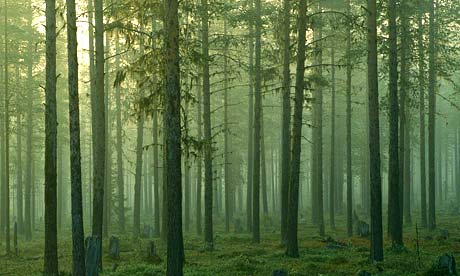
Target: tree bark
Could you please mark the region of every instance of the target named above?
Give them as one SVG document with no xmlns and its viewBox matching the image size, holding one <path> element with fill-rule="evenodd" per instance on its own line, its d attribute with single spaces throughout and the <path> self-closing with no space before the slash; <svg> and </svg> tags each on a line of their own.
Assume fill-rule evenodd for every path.
<svg viewBox="0 0 460 276">
<path fill-rule="evenodd" d="M 72 207 L 71 211 L 72 217 L 72 275 L 81 276 L 85 276 L 85 254 L 84 241 L 83 218 L 82 193 L 81 164 L 80 131 L 78 83 L 78 66 L 76 12 L 75 0 L 67 0 L 67 41 L 68 63 L 69 118 L 70 155 L 71 171 L 71 203 Z"/>
<path fill-rule="evenodd" d="M 396 0 L 390 0 L 388 9 L 389 29 L 389 114 L 389 126 L 390 130 L 389 153 L 389 173 L 388 180 L 389 184 L 388 207 L 389 231 L 393 245 L 403 245 L 402 224 L 400 208 L 400 198 L 402 195 L 400 192 L 400 185 L 403 185 L 400 181 L 399 140 L 398 131 L 399 133 L 398 124 L 399 111 L 398 102 L 398 71 L 397 48 L 397 28 L 396 23 L 397 15 Z"/>
<path fill-rule="evenodd" d="M 369 165 L 370 171 L 370 180 L 371 210 L 371 252 L 370 256 L 372 261 L 383 261 L 383 242 L 382 219 L 382 195 L 381 186 L 380 163 L 380 145 L 379 122 L 379 109 L 378 86 L 377 46 L 377 9 L 376 0 L 369 0 L 367 8 L 368 13 L 367 22 L 367 40 L 368 58 L 367 62 L 368 66 L 368 85 L 369 107 L 369 155 L 370 161 Z"/>
<path fill-rule="evenodd" d="M 56 15 L 55 0 L 46 0 L 46 70 L 45 103 L 45 198 L 45 241 L 44 264 L 44 275 L 51 276 L 58 275 L 57 233 L 57 139 L 57 123 L 56 100 Z M 8 129 L 6 132 L 8 136 Z"/>
<path fill-rule="evenodd" d="M 166 52 L 165 53 L 165 117 L 165 132 L 166 142 L 165 146 L 167 154 L 166 178 L 168 183 L 167 192 L 168 225 L 167 244 L 167 276 L 183 276 L 184 252 L 182 230 L 182 189 L 181 184 L 182 180 L 181 176 L 181 112 L 180 105 L 181 97 L 180 88 L 179 47 L 179 23 L 178 8 L 179 4 L 177 0 L 165 0 L 165 14 L 164 21 L 165 35 L 164 40 Z"/>
<path fill-rule="evenodd" d="M 429 46 L 428 53 L 429 51 L 428 92 L 429 95 L 428 102 L 429 107 L 428 122 L 428 192 L 429 196 L 428 201 L 429 204 L 428 209 L 428 230 L 435 230 L 436 226 L 435 180 L 435 141 L 435 126 L 436 98 L 435 94 L 436 86 L 436 71 L 435 56 L 436 52 L 435 39 L 435 7 L 434 0 L 429 1 Z"/>
<path fill-rule="evenodd" d="M 352 137 L 351 124 L 352 115 L 351 96 L 352 73 L 351 54 L 351 36 L 352 22 L 350 21 L 347 25 L 347 58 L 346 81 L 346 133 L 346 140 L 347 170 L 347 234 L 350 238 L 353 234 L 353 221 L 352 217 L 353 209 L 353 187 L 352 164 L 352 146 L 351 141 Z M 351 0 L 347 0 L 347 13 L 349 17 L 351 14 Z"/>
<path fill-rule="evenodd" d="M 291 257 L 299 257 L 298 248 L 298 241 L 297 237 L 298 221 L 299 188 L 300 174 L 301 145 L 302 135 L 302 114 L 304 98 L 305 49 L 306 35 L 306 17 L 307 5 L 306 0 L 300 0 L 298 10 L 298 20 L 297 24 L 298 28 L 298 46 L 297 59 L 296 76 L 295 99 L 294 112 L 293 129 L 292 152 L 292 156 L 290 176 L 288 213 L 287 226 L 288 233 L 287 236 L 287 247 L 286 254 Z"/>
</svg>

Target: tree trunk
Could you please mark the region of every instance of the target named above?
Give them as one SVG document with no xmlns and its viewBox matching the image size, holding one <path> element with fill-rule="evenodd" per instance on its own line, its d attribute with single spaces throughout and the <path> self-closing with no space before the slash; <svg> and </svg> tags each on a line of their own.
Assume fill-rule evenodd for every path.
<svg viewBox="0 0 460 276">
<path fill-rule="evenodd" d="M 307 6 L 306 0 L 300 0 L 298 10 L 298 20 L 297 24 L 298 28 L 298 46 L 297 59 L 296 76 L 295 99 L 294 111 L 293 128 L 292 153 L 292 158 L 290 175 L 289 192 L 288 218 L 287 221 L 287 247 L 286 254 L 291 257 L 299 257 L 297 233 L 298 225 L 298 214 L 299 192 L 300 170 L 302 131 L 302 114 L 304 98 L 305 49 L 306 35 L 306 28 L 307 20 L 306 16 Z"/>
<path fill-rule="evenodd" d="M 335 150 L 335 122 L 336 116 L 335 111 L 336 107 L 335 84 L 335 57 L 334 48 L 331 48 L 331 104 L 332 102 L 331 111 L 331 142 L 330 151 L 331 155 L 330 163 L 331 161 L 330 168 L 329 205 L 329 209 L 330 225 L 331 229 L 335 229 L 335 220 L 334 216 L 335 208 L 336 179 Z"/>
<path fill-rule="evenodd" d="M 32 157 L 33 145 L 32 141 L 33 129 L 33 104 L 34 90 L 32 86 L 33 76 L 33 53 L 32 55 L 33 48 L 33 44 L 31 40 L 29 40 L 28 45 L 28 64 L 27 75 L 28 81 L 27 110 L 26 117 L 27 125 L 26 150 L 26 170 L 25 193 L 25 200 L 24 205 L 25 209 L 24 215 L 25 225 L 25 233 L 26 241 L 30 241 L 32 238 L 32 216 L 31 212 L 32 188 Z"/>
<path fill-rule="evenodd" d="M 230 173 L 229 154 L 230 156 L 229 147 L 229 140 L 228 117 L 228 56 L 228 43 L 226 39 L 224 49 L 224 132 L 224 172 L 225 194 L 225 231 L 228 232 L 230 231 L 230 222 L 231 218 L 230 201 Z M 227 30 L 227 22 L 225 19 L 224 24 L 224 35 L 227 40 L 228 31 Z"/>
<path fill-rule="evenodd" d="M 393 245 L 403 245 L 402 224 L 400 208 L 400 199 L 401 195 L 399 186 L 403 184 L 400 181 L 400 173 L 398 125 L 399 108 L 398 105 L 398 75 L 397 44 L 397 32 L 396 19 L 397 15 L 396 4 L 396 0 L 390 0 L 388 9 L 389 27 L 389 110 L 389 126 L 390 130 L 389 153 L 389 170 L 388 183 L 389 187 L 388 196 L 388 208 L 389 230 Z"/>
<path fill-rule="evenodd" d="M 352 146 L 351 142 L 352 136 L 351 126 L 352 112 L 351 98 L 352 82 L 352 75 L 351 52 L 351 36 L 352 24 L 351 19 L 347 26 L 347 51 L 346 55 L 347 57 L 346 80 L 346 147 L 346 155 L 347 161 L 346 165 L 347 175 L 347 236 L 350 237 L 353 235 L 353 220 L 352 216 L 353 210 L 353 186 L 352 163 Z M 351 17 L 351 0 L 347 0 L 347 15 Z"/>
<path fill-rule="evenodd" d="M 178 8 L 179 4 L 177 0 L 165 0 L 165 15 L 164 20 L 165 36 L 164 40 L 166 52 L 165 53 L 165 124 L 165 132 L 166 142 L 165 146 L 167 154 L 166 178 L 168 183 L 167 194 L 168 231 L 167 238 L 167 276 L 183 276 L 184 252 L 182 230 L 182 212 L 181 163 L 181 113 L 180 104 L 181 100 L 180 89 L 179 46 L 179 23 Z"/>
<path fill-rule="evenodd" d="M 125 209 L 124 205 L 125 201 L 124 186 L 123 158 L 123 143 L 122 136 L 121 99 L 121 89 L 118 85 L 115 89 L 116 97 L 116 140 L 117 162 L 117 172 L 118 194 L 118 223 L 119 231 L 123 234 L 125 231 Z M 115 43 L 116 53 L 115 66 L 115 70 L 118 71 L 120 66 L 120 59 L 119 55 L 120 51 L 119 42 L 119 37 L 118 32 L 115 32 Z M 153 114 L 156 115 L 156 113 Z"/>
<path fill-rule="evenodd" d="M 105 179 L 105 158 L 106 154 L 105 137 L 105 114 L 104 91 L 104 41 L 103 4 L 103 0 L 94 0 L 95 14 L 95 72 L 95 81 L 94 102 L 92 102 L 92 121 L 94 130 L 93 135 L 95 136 L 93 148 L 94 163 L 93 170 L 94 170 L 93 177 L 93 212 L 92 235 L 94 236 L 101 237 L 101 248 L 102 246 L 102 234 L 103 212 L 104 187 Z M 102 269 L 102 258 L 100 258 L 100 265 Z"/>
<path fill-rule="evenodd" d="M 203 102 L 204 110 L 203 114 L 204 128 L 204 152 L 205 174 L 205 242 L 208 249 L 213 249 L 213 183 L 212 158 L 212 147 L 211 124 L 210 80 L 209 57 L 209 47 L 208 38 L 209 34 L 208 9 L 208 0 L 202 0 L 202 50 L 204 62 L 203 67 Z"/>
<path fill-rule="evenodd" d="M 249 20 L 249 31 L 248 35 L 249 55 L 249 60 L 248 77 L 249 81 L 248 118 L 248 147 L 247 170 L 247 180 L 246 203 L 246 208 L 247 228 L 248 232 L 252 231 L 253 222 L 252 213 L 253 215 L 252 208 L 253 205 L 252 200 L 253 199 L 252 192 L 253 188 L 254 154 L 254 82 L 253 78 L 254 64 L 254 42 L 253 31 L 254 27 L 252 22 L 253 21 Z M 250 10 L 254 9 L 253 8 L 253 0 L 248 1 Z"/>
<path fill-rule="evenodd" d="M 17 136 L 16 134 L 17 142 L 17 163 L 16 167 L 17 173 L 17 183 L 16 181 L 17 189 L 16 193 L 17 199 L 16 198 L 17 210 L 17 229 L 19 233 L 23 233 L 23 228 L 24 230 L 23 223 L 24 225 L 23 218 L 23 209 L 24 205 L 23 200 L 23 192 L 22 159 L 22 115 L 23 111 L 20 105 L 22 93 L 16 90 L 16 126 Z M 16 78 L 17 86 L 19 89 L 19 67 L 20 66 L 16 65 Z"/>
<path fill-rule="evenodd" d="M 196 161 L 197 163 L 197 168 L 196 191 L 196 230 L 198 235 L 202 235 L 202 176 L 202 157 L 198 156 Z M 196 90 L 197 96 L 197 140 L 202 142 L 202 104 L 203 106 L 202 97 L 202 88 L 198 85 Z M 198 79 L 196 83 L 200 83 Z"/>
<path fill-rule="evenodd" d="M 290 158 L 290 128 L 291 112 L 290 87 L 291 83 L 290 78 L 290 19 L 291 7 L 290 0 L 283 0 L 283 68 L 282 113 L 281 157 L 281 226 L 281 239 L 282 243 L 287 243 L 287 218 L 288 202 L 289 180 L 290 168 L 289 170 Z"/>
<path fill-rule="evenodd" d="M 435 123 L 436 101 L 435 91 L 436 89 L 436 73 L 435 56 L 436 52 L 435 43 L 435 7 L 434 0 L 429 1 L 429 67 L 428 92 L 429 96 L 428 101 L 429 106 L 428 123 L 428 186 L 429 184 L 428 191 L 429 196 L 428 201 L 429 205 L 428 208 L 429 212 L 428 217 L 428 229 L 433 231 L 436 227 L 436 214 L 435 207 L 436 209 L 435 198 Z"/>
<path fill-rule="evenodd" d="M 106 136 L 105 141 L 106 147 L 105 164 L 105 174 L 104 191 L 106 191 L 104 194 L 103 233 L 104 238 L 109 236 L 109 229 L 111 217 L 111 202 L 112 190 L 111 186 L 112 180 L 112 153 L 110 127 L 111 123 L 110 112 L 110 96 L 109 92 L 110 64 L 109 60 L 110 54 L 110 37 L 108 31 L 105 35 L 105 53 L 106 57 L 105 66 L 105 83 L 108 85 L 105 85 L 105 114 L 106 112 L 105 121 L 105 128 Z"/>
<path fill-rule="evenodd" d="M 261 142 L 260 144 L 261 136 L 262 104 L 262 95 L 261 86 L 262 82 L 261 45 L 261 30 L 262 26 L 261 17 L 261 0 L 255 0 L 255 11 L 256 15 L 255 22 L 255 71 L 254 69 L 255 77 L 255 87 L 254 92 L 255 96 L 254 107 L 254 152 L 253 183 L 253 188 L 252 192 L 253 200 L 253 232 L 253 243 L 260 243 L 260 176 Z"/>
<path fill-rule="evenodd" d="M 382 219 L 382 195 L 381 186 L 380 163 L 380 145 L 379 122 L 379 109 L 378 86 L 377 46 L 377 9 L 376 0 L 369 0 L 367 8 L 368 12 L 367 22 L 368 62 L 368 79 L 369 113 L 369 151 L 370 161 L 369 165 L 370 171 L 370 182 L 371 208 L 371 261 L 383 261 L 383 242 Z"/>
<path fill-rule="evenodd" d="M 50 276 L 58 275 L 57 233 L 57 139 L 57 123 L 56 100 L 56 15 L 55 0 L 46 0 L 46 69 L 45 106 L 45 201 L 45 241 L 44 264 L 44 275 Z M 5 134 L 8 135 L 8 127 Z"/>
<path fill-rule="evenodd" d="M 160 192 L 159 169 L 159 159 L 158 130 L 159 132 L 158 123 L 158 105 L 157 100 L 158 99 L 154 98 L 154 106 L 152 118 L 153 124 L 152 128 L 153 136 L 153 158 L 154 190 L 154 226 L 155 236 L 160 236 L 160 197 L 159 190 Z"/>
<path fill-rule="evenodd" d="M 71 211 L 72 217 L 72 275 L 81 276 L 85 276 L 85 256 L 84 239 L 83 218 L 82 195 L 81 160 L 80 135 L 79 103 L 78 86 L 78 66 L 76 12 L 75 0 L 67 0 L 67 35 L 68 67 L 69 110 L 69 126 L 70 148 L 71 178 L 71 203 L 72 207 Z"/>
<path fill-rule="evenodd" d="M 138 109 L 140 114 L 137 114 L 137 131 L 136 154 L 136 168 L 134 192 L 135 192 L 134 198 L 133 231 L 134 237 L 139 237 L 140 233 L 141 195 L 141 191 L 143 160 L 143 144 L 144 122 L 144 112 L 140 104 L 143 100 L 144 94 L 142 84 L 138 83 L 137 86 L 139 95 L 138 99 L 139 103 Z M 140 36 L 140 50 L 139 54 L 141 57 L 144 56 L 144 41 L 142 33 Z M 140 26 L 141 32 L 143 31 L 143 25 Z M 144 197 L 146 195 L 144 192 Z M 141 79 L 143 78 L 141 75 Z M 142 19 L 139 20 L 142 21 Z"/>
</svg>

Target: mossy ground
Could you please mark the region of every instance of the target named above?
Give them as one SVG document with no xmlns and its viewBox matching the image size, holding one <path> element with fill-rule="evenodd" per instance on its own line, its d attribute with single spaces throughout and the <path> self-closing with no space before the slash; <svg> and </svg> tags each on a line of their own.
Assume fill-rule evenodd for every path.
<svg viewBox="0 0 460 276">
<path fill-rule="evenodd" d="M 376 275 L 425 275 L 438 256 L 444 253 L 450 253 L 460 258 L 460 222 L 458 217 L 438 217 L 438 229 L 449 229 L 450 236 L 448 240 L 437 239 L 440 230 L 430 233 L 423 229 L 419 229 L 420 254 L 418 259 L 416 252 L 416 236 L 415 225 L 404 227 L 406 250 L 392 250 L 388 238 L 385 234 L 385 260 L 378 264 L 369 263 L 369 239 L 355 237 L 348 239 L 345 234 L 343 217 L 338 217 L 336 231 L 327 230 L 327 235 L 345 244 L 345 247 L 338 249 L 329 249 L 324 239 L 318 236 L 316 227 L 309 224 L 301 224 L 299 235 L 300 258 L 295 259 L 286 257 L 284 253 L 285 249 L 280 243 L 278 227 L 273 225 L 262 228 L 262 244 L 252 244 L 251 234 L 224 234 L 221 228 L 217 228 L 215 239 L 215 250 L 211 252 L 205 251 L 202 238 L 194 234 L 184 234 L 186 256 L 185 275 L 192 276 L 231 276 L 270 275 L 274 269 L 283 268 L 292 276 L 309 275 L 356 275 L 359 270 L 366 270 Z M 121 236 L 121 255 L 119 260 L 111 260 L 108 255 L 108 238 L 104 242 L 104 275 L 165 275 L 165 245 L 158 239 L 153 239 L 157 246 L 160 257 L 163 261 L 159 264 L 150 263 L 146 257 L 146 253 L 148 240 L 131 238 Z M 0 256 L 0 275 L 40 275 L 43 265 L 43 245 L 42 232 L 37 232 L 35 241 L 27 243 L 20 238 L 19 245 L 19 255 Z M 59 239 L 59 266 L 64 275 L 70 275 L 71 267 L 71 243 L 69 234 L 62 234 Z M 1 253 L 5 251 L 3 242 L 0 246 Z M 117 268 L 113 271 L 115 264 Z"/>
</svg>

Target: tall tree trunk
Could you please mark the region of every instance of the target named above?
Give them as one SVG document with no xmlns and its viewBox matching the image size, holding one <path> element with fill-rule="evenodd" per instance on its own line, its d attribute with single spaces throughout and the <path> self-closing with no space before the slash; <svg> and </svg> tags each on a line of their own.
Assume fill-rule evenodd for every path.
<svg viewBox="0 0 460 276">
<path fill-rule="evenodd" d="M 56 15 L 55 0 L 46 0 L 46 69 L 45 106 L 45 200 L 45 241 L 44 264 L 44 275 L 58 275 L 57 235 L 57 141 L 57 123 L 56 100 Z M 8 136 L 8 129 L 6 132 Z"/>
<path fill-rule="evenodd" d="M 157 100 L 158 99 L 154 98 L 154 108 L 152 118 L 153 124 L 152 128 L 153 136 L 153 160 L 154 172 L 153 170 L 154 178 L 154 226 L 155 236 L 160 236 L 160 196 L 159 192 L 160 190 L 159 171 L 159 156 L 158 133 L 159 130 L 158 125 L 158 107 Z"/>
<path fill-rule="evenodd" d="M 400 198 L 402 195 L 400 192 L 400 185 L 403 185 L 400 181 L 399 140 L 398 133 L 398 119 L 399 115 L 398 96 L 398 75 L 397 44 L 397 32 L 396 19 L 397 15 L 396 0 L 390 0 L 388 9 L 389 29 L 389 109 L 390 107 L 389 116 L 390 139 L 389 144 L 389 172 L 388 183 L 389 187 L 388 196 L 388 208 L 389 230 L 393 245 L 403 245 L 402 224 L 400 208 Z"/>
<path fill-rule="evenodd" d="M 322 120 L 323 106 L 323 90 L 321 84 L 317 84 L 313 93 L 314 100 L 313 113 L 314 111 L 313 117 L 314 125 L 312 151 L 314 155 L 313 160 L 312 173 L 314 189 L 314 193 L 312 194 L 313 204 L 314 222 L 318 225 L 320 236 L 324 236 L 325 232 L 324 225 L 323 196 L 323 124 Z M 314 30 L 314 41 L 316 41 L 315 52 L 316 73 L 318 76 L 322 76 L 322 29 L 320 25 Z M 321 11 L 321 7 L 319 5 L 317 10 Z"/>
<path fill-rule="evenodd" d="M 108 237 L 109 233 L 109 227 L 111 219 L 111 203 L 112 189 L 111 185 L 112 181 L 112 154 L 110 126 L 111 125 L 110 110 L 110 96 L 109 92 L 110 64 L 109 60 L 110 54 L 110 37 L 108 31 L 105 35 L 105 54 L 106 58 L 105 65 L 105 83 L 108 85 L 105 85 L 105 114 L 106 112 L 105 121 L 105 128 L 106 136 L 105 140 L 106 148 L 105 162 L 106 162 L 105 170 L 105 174 L 104 191 L 106 191 L 104 195 L 103 234 L 104 237 Z"/>
<path fill-rule="evenodd" d="M 428 123 L 428 186 L 429 184 L 428 191 L 429 196 L 428 201 L 429 204 L 428 209 L 428 230 L 435 230 L 436 226 L 435 181 L 435 123 L 436 101 L 435 91 L 436 89 L 436 73 L 435 56 L 436 52 L 435 39 L 435 7 L 434 0 L 429 1 L 429 65 L 428 92 L 429 96 L 428 101 L 429 106 Z"/>
<path fill-rule="evenodd" d="M 208 40 L 209 34 L 209 24 L 208 20 L 209 16 L 208 11 L 208 0 L 202 0 L 202 50 L 204 62 L 203 67 L 203 104 L 204 110 L 203 114 L 204 128 L 204 152 L 205 174 L 205 242 L 208 249 L 213 249 L 213 183 L 212 158 L 212 147 L 211 124 L 210 80 L 209 57 L 209 44 Z"/>
<path fill-rule="evenodd" d="M 261 188 L 262 196 L 261 194 L 262 201 L 262 205 L 264 216 L 267 217 L 268 215 L 268 202 L 267 181 L 267 174 L 266 153 L 265 141 L 264 120 L 263 110 L 262 108 L 261 115 L 261 133 L 260 144 L 261 150 L 260 148 L 261 154 Z"/>
<path fill-rule="evenodd" d="M 287 237 L 287 247 L 286 254 L 291 257 L 299 257 L 297 235 L 298 221 L 299 186 L 300 176 L 301 143 L 302 137 L 302 114 L 304 98 L 305 49 L 306 35 L 306 17 L 307 5 L 306 0 L 300 0 L 298 10 L 298 20 L 297 24 L 298 28 L 298 46 L 297 59 L 296 76 L 295 99 L 294 111 L 293 128 L 292 154 L 289 189 L 289 200 L 288 211 L 287 228 L 288 232 Z"/>
<path fill-rule="evenodd" d="M 368 13 L 367 22 L 367 27 L 368 31 L 367 36 L 368 62 L 368 79 L 369 113 L 369 130 L 370 182 L 371 208 L 371 260 L 376 261 L 383 261 L 383 242 L 382 219 L 382 195 L 381 186 L 380 163 L 380 145 L 379 122 L 379 109 L 378 86 L 377 46 L 377 9 L 376 0 L 369 0 L 367 8 Z"/>
<path fill-rule="evenodd" d="M 330 162 L 331 162 L 330 166 L 330 170 L 329 207 L 329 211 L 330 225 L 331 229 L 335 229 L 335 220 L 334 216 L 335 208 L 336 171 L 335 158 L 335 127 L 335 122 L 336 116 L 335 112 L 336 106 L 335 83 L 335 52 L 334 54 L 335 49 L 331 47 L 331 104 L 332 102 L 331 111 L 331 142 L 330 151 L 331 157 Z"/>
<path fill-rule="evenodd" d="M 255 0 L 255 71 L 254 69 L 255 77 L 255 87 L 254 92 L 255 96 L 254 107 L 254 156 L 253 179 L 253 189 L 252 193 L 253 199 L 253 241 L 255 243 L 260 243 L 260 176 L 261 142 L 260 144 L 261 136 L 262 104 L 262 93 L 261 89 L 262 79 L 261 48 L 261 30 L 262 26 L 261 17 L 261 0 Z"/>
<path fill-rule="evenodd" d="M 225 19 L 224 24 L 224 35 L 226 40 L 224 48 L 224 132 L 224 172 L 225 194 L 225 228 L 226 232 L 230 232 L 230 222 L 231 218 L 230 201 L 230 165 L 229 154 L 230 156 L 229 147 L 229 140 L 228 117 L 228 56 L 228 42 L 227 37 L 228 33 L 227 26 L 227 22 Z"/>
<path fill-rule="evenodd" d="M 94 0 L 95 16 L 95 74 L 95 81 L 94 100 L 92 103 L 92 120 L 95 139 L 93 139 L 93 154 L 94 158 L 93 175 L 93 212 L 92 235 L 102 238 L 103 208 L 105 173 L 105 158 L 106 154 L 105 135 L 105 114 L 104 91 L 104 34 L 103 11 L 103 0 Z M 100 256 L 100 265 L 102 269 L 102 259 Z M 102 252 L 102 240 L 101 243 L 101 247 L 100 252 Z"/>
<path fill-rule="evenodd" d="M 121 101 L 121 89 L 118 85 L 115 89 L 116 99 L 116 140 L 117 162 L 117 172 L 118 194 L 118 223 L 119 231 L 123 234 L 125 231 L 125 202 L 124 183 L 123 160 L 123 145 L 122 134 Z M 119 53 L 120 53 L 119 38 L 118 32 L 115 32 L 115 44 L 116 52 L 115 67 L 117 72 L 120 66 L 120 62 Z M 156 115 L 156 111 L 154 111 L 154 115 Z"/>
<path fill-rule="evenodd" d="M 252 231 L 253 222 L 252 213 L 253 215 L 252 209 L 253 205 L 252 200 L 253 199 L 252 192 L 253 188 L 254 154 L 254 81 L 253 77 L 254 65 L 254 40 L 253 33 L 254 27 L 251 19 L 249 19 L 249 31 L 248 35 L 249 57 L 248 80 L 249 78 L 248 120 L 248 147 L 247 170 L 247 180 L 246 203 L 246 209 L 247 227 L 248 233 Z M 250 10 L 254 9 L 253 8 L 253 0 L 248 1 Z"/>
<path fill-rule="evenodd" d="M 82 195 L 81 162 L 80 133 L 78 79 L 77 33 L 76 18 L 76 13 L 75 0 L 67 0 L 67 40 L 68 62 L 68 79 L 69 101 L 69 126 L 70 148 L 71 177 L 72 233 L 72 275 L 79 276 L 85 275 L 85 254 L 84 241 L 83 218 Z"/>
<path fill-rule="evenodd" d="M 353 234 L 353 221 L 352 217 L 353 209 L 353 187 L 352 164 L 352 146 L 351 142 L 352 136 L 351 126 L 352 112 L 351 100 L 352 80 L 351 48 L 351 34 L 352 24 L 351 19 L 347 26 L 347 52 L 346 87 L 346 142 L 347 174 L 347 234 L 350 238 Z M 347 0 L 347 15 L 351 17 L 351 0 Z"/>
<path fill-rule="evenodd" d="M 27 59 L 28 65 L 27 72 L 28 84 L 27 88 L 28 92 L 27 99 L 27 111 L 26 116 L 27 126 L 26 149 L 26 169 L 25 192 L 25 200 L 24 204 L 25 210 L 24 209 L 25 233 L 26 241 L 30 241 L 32 238 L 32 216 L 31 211 L 32 181 L 32 155 L 33 145 L 32 141 L 33 129 L 33 104 L 34 90 L 32 86 L 33 76 L 33 53 L 32 55 L 33 48 L 33 44 L 31 40 L 29 40 L 28 45 L 28 50 Z"/>
<path fill-rule="evenodd" d="M 144 122 L 144 112 L 141 105 L 144 95 L 144 89 L 142 84 L 138 83 L 137 86 L 139 95 L 138 100 L 139 107 L 138 105 L 139 114 L 137 114 L 137 131 L 136 154 L 136 165 L 134 193 L 135 193 L 134 197 L 133 230 L 134 237 L 139 237 L 140 233 L 141 197 L 141 191 L 143 159 L 143 144 Z M 142 33 L 140 36 L 140 51 L 139 53 L 141 57 L 144 56 L 144 41 Z M 141 32 L 143 32 L 143 27 L 141 22 Z M 142 23 L 142 18 L 140 20 Z M 144 192 L 144 196 L 146 195 Z"/>
<path fill-rule="evenodd" d="M 409 150 L 407 142 L 409 138 L 408 125 L 408 99 L 407 95 L 408 91 L 409 64 L 408 60 L 409 58 L 409 54 L 408 21 L 408 16 L 401 10 L 407 10 L 407 6 L 405 2 L 401 2 L 401 7 L 400 13 L 401 21 L 401 60 L 400 71 L 400 111 L 399 138 L 400 136 L 399 145 L 399 155 L 400 171 L 399 175 L 400 181 L 400 209 L 401 215 L 400 220 L 402 221 L 404 216 L 406 223 L 410 223 L 410 213 L 408 213 L 406 209 L 408 205 L 406 202 L 408 193 L 409 181 L 408 182 L 410 168 L 407 166 L 409 162 L 408 158 L 409 156 L 408 152 Z"/>
<path fill-rule="evenodd" d="M 22 159 L 22 115 L 23 111 L 20 105 L 22 93 L 20 91 L 16 91 L 16 126 L 17 136 L 16 134 L 17 142 L 17 163 L 16 167 L 17 173 L 17 183 L 16 181 L 17 189 L 16 194 L 17 198 L 16 202 L 17 206 L 17 227 L 18 233 L 23 233 L 23 209 L 24 205 L 23 200 L 23 192 Z M 16 65 L 16 80 L 17 84 L 16 85 L 19 90 L 19 67 L 20 66 Z"/>
<path fill-rule="evenodd" d="M 202 235 L 202 157 L 198 156 L 196 160 L 197 165 L 196 192 L 196 231 L 198 235 Z M 202 142 L 202 104 L 203 106 L 202 97 L 202 87 L 199 85 L 197 85 L 196 94 L 197 92 L 197 140 Z M 197 79 L 197 83 L 200 83 L 199 79 Z"/>
<path fill-rule="evenodd" d="M 184 179 L 185 197 L 184 208 L 185 208 L 184 212 L 185 216 L 184 220 L 185 224 L 185 232 L 189 232 L 190 228 L 190 224 L 191 194 L 191 180 L 190 182 L 191 177 L 190 173 L 191 169 L 190 160 L 190 145 L 186 144 L 185 147 L 184 173 L 185 175 Z M 189 104 L 188 99 L 185 99 L 184 122 L 185 137 L 188 137 L 189 127 L 188 119 L 189 109 Z"/>
<path fill-rule="evenodd" d="M 290 19 L 291 7 L 290 0 L 283 0 L 283 47 L 283 73 L 282 104 L 282 116 L 281 155 L 281 232 L 281 239 L 282 243 L 287 243 L 287 218 L 288 202 L 289 180 L 290 168 L 289 170 L 290 158 L 290 130 L 291 110 L 290 93 L 291 89 L 290 70 Z"/>
<path fill-rule="evenodd" d="M 167 246 L 167 276 L 183 276 L 184 252 L 182 230 L 182 213 L 181 162 L 181 117 L 180 102 L 181 98 L 180 91 L 179 44 L 179 31 L 178 0 L 165 0 L 165 15 L 164 20 L 165 36 L 164 40 L 166 52 L 165 53 L 165 114 L 165 132 L 166 142 L 165 146 L 167 154 L 166 178 L 168 183 L 167 194 L 168 223 Z"/>
</svg>

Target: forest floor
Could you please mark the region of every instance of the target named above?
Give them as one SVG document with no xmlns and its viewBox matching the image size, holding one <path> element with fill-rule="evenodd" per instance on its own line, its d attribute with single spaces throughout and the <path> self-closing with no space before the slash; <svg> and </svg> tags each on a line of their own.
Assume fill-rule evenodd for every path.
<svg viewBox="0 0 460 276">
<path fill-rule="evenodd" d="M 261 244 L 253 244 L 250 234 L 223 233 L 222 229 L 217 228 L 215 239 L 215 250 L 211 252 L 205 251 L 201 237 L 193 234 L 184 234 L 186 262 L 184 270 L 186 276 L 243 276 L 258 275 L 271 276 L 274 269 L 285 269 L 290 276 L 311 275 L 356 275 L 361 270 L 365 270 L 375 275 L 425 275 L 437 257 L 445 253 L 453 254 L 458 260 L 460 256 L 460 221 L 458 216 L 438 217 L 438 229 L 431 233 L 424 229 L 419 229 L 419 255 L 416 249 L 416 234 L 415 225 L 405 227 L 404 234 L 406 248 L 402 250 L 395 250 L 391 248 L 387 235 L 385 235 L 385 260 L 378 264 L 369 263 L 369 239 L 354 237 L 350 239 L 346 237 L 344 216 L 339 216 L 336 222 L 337 230 L 332 231 L 326 227 L 327 236 L 338 242 L 332 242 L 318 236 L 317 228 L 308 223 L 302 223 L 299 227 L 299 241 L 300 257 L 296 259 L 284 256 L 285 248 L 280 245 L 279 232 L 275 225 L 262 226 Z M 104 254 L 103 259 L 105 270 L 102 275 L 118 276 L 123 275 L 165 275 L 165 246 L 159 239 L 154 239 L 161 261 L 155 265 L 146 258 L 148 239 L 136 239 L 120 236 L 121 248 L 120 260 L 110 260 L 108 253 L 108 238 L 104 242 Z M 38 238 L 32 242 L 19 241 L 19 254 L 10 256 L 0 255 L 0 275 L 39 275 L 43 267 L 43 239 Z M 63 275 L 70 275 L 71 267 L 71 241 L 68 233 L 66 238 L 59 238 L 59 265 Z M 448 229 L 449 239 L 441 239 L 441 229 Z M 1 252 L 5 252 L 4 242 L 0 246 Z M 44 233 L 38 232 L 35 236 L 40 237 Z"/>
</svg>

